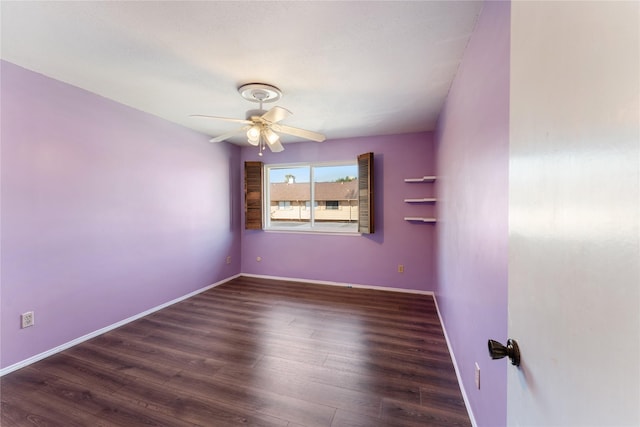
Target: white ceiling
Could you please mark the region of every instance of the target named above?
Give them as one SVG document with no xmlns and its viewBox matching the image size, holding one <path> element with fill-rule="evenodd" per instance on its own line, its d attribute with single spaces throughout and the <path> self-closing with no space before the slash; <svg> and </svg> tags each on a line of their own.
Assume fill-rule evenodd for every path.
<svg viewBox="0 0 640 427">
<path fill-rule="evenodd" d="M 323 133 L 330 139 L 357 136 L 379 135 L 433 130 L 482 5 L 481 1 L 288 1 L 193 2 L 185 1 L 17 2 L 1 1 L 1 56 L 5 60 L 212 136 L 233 130 L 237 124 L 188 117 L 190 113 L 243 118 L 246 111 L 257 106 L 241 98 L 236 88 L 243 83 L 264 82 L 280 87 L 284 95 L 277 104 L 294 112 L 282 123 Z"/>
</svg>

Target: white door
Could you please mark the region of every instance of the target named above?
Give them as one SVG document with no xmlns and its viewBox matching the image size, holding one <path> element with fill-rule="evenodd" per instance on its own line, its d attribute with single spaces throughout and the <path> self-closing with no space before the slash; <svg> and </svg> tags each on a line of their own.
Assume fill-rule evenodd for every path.
<svg viewBox="0 0 640 427">
<path fill-rule="evenodd" d="M 509 301 L 509 336 L 519 343 L 522 356 L 521 368 L 509 367 L 507 413 L 508 426 L 640 426 L 640 253 L 639 249 L 640 189 L 640 95 L 640 2 L 515 2 L 511 3 L 512 22 L 511 31 Z"/>
</svg>

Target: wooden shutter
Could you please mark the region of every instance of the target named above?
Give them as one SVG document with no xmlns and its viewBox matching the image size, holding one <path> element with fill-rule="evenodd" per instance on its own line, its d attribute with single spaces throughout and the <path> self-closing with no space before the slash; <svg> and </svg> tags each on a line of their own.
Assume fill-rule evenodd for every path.
<svg viewBox="0 0 640 427">
<path fill-rule="evenodd" d="M 358 187 L 359 197 L 358 210 L 359 214 L 358 227 L 358 232 L 365 234 L 370 234 L 374 233 L 374 187 L 373 183 L 374 171 L 374 155 L 370 152 L 358 156 Z"/>
<path fill-rule="evenodd" d="M 262 208 L 263 204 L 262 199 L 263 166 L 262 162 L 254 161 L 245 161 L 244 178 L 245 210 L 245 229 L 262 229 Z"/>
</svg>

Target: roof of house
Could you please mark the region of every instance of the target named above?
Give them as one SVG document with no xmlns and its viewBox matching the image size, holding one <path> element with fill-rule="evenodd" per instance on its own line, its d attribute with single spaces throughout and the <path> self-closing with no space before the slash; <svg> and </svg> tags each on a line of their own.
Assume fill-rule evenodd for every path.
<svg viewBox="0 0 640 427">
<path fill-rule="evenodd" d="M 321 201 L 328 200 L 356 200 L 358 197 L 358 179 L 347 182 L 320 182 L 315 184 L 315 200 Z M 310 200 L 310 188 L 309 183 L 270 183 L 270 199 L 273 201 L 291 201 Z"/>
</svg>

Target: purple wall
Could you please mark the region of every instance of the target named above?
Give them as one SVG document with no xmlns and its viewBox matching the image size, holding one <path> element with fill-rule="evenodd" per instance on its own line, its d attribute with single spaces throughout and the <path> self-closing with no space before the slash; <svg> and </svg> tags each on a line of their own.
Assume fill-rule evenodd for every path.
<svg viewBox="0 0 640 427">
<path fill-rule="evenodd" d="M 226 144 L 209 144 L 205 136 L 82 90 L 2 61 L 1 88 L 2 149 L 1 170 L 1 269 L 2 368 L 238 273 L 240 269 L 240 185 L 240 149 Z M 29 310 L 35 310 L 36 327 L 20 330 L 19 314 Z M 232 256 L 232 263 L 227 265 L 224 258 Z"/>
<path fill-rule="evenodd" d="M 472 410 L 479 426 L 502 426 L 506 424 L 506 362 L 489 360 L 486 341 L 490 338 L 506 341 L 507 333 L 508 206 L 509 98 L 509 64 L 510 2 L 486 2 L 440 118 L 436 134 L 438 171 L 438 278 L 437 299 Z M 481 390 L 477 390 L 474 381 L 474 362 L 480 365 L 482 376 Z"/>
<path fill-rule="evenodd" d="M 242 272 L 245 273 L 366 285 L 422 290 L 435 290 L 435 226 L 427 224 L 412 224 L 403 220 L 404 216 L 427 215 L 434 216 L 435 206 L 412 206 L 403 202 L 405 197 L 431 196 L 435 189 L 434 184 L 406 184 L 403 178 L 433 175 L 435 166 L 434 149 L 431 133 L 401 135 L 368 137 L 327 141 L 323 143 L 307 142 L 288 144 L 284 152 L 275 154 L 268 152 L 261 159 L 255 147 L 242 147 L 242 160 L 262 160 L 264 164 L 355 160 L 358 154 L 374 152 L 376 199 L 376 231 L 374 235 L 350 236 L 301 234 L 247 230 L 242 231 Z M 397 272 L 398 263 L 406 266 L 403 274 Z M 261 262 L 255 261 L 258 256 L 262 258 Z"/>
</svg>

